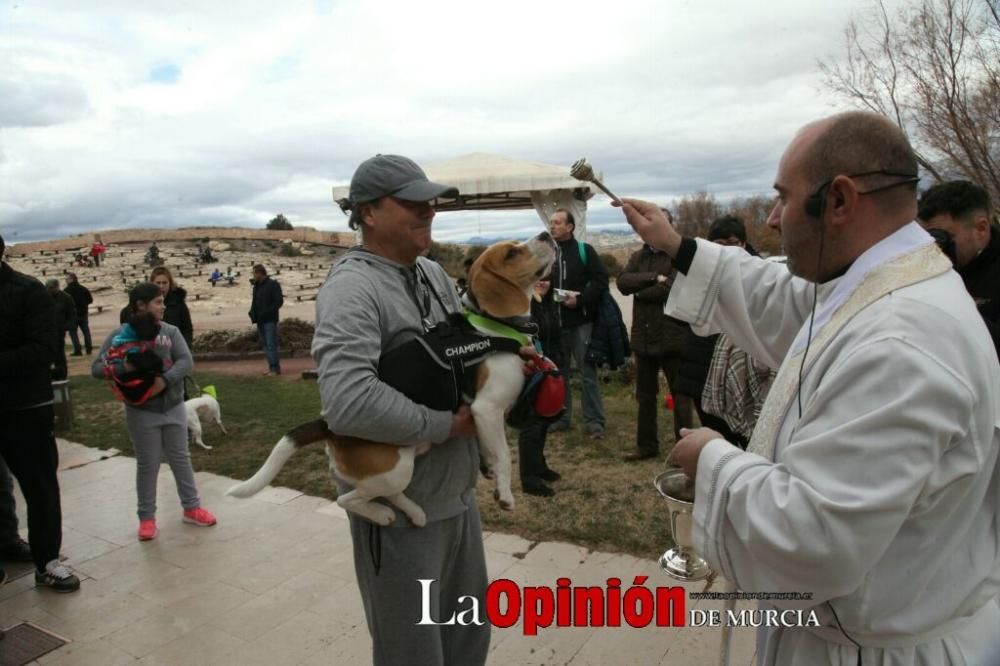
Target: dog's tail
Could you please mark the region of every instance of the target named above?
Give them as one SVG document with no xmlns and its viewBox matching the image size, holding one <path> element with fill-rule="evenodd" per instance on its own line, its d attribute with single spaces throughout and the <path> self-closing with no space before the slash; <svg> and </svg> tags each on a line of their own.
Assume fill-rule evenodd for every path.
<svg viewBox="0 0 1000 666">
<path fill-rule="evenodd" d="M 326 440 L 332 436 L 324 420 L 320 419 L 297 426 L 280 439 L 263 465 L 251 478 L 230 488 L 225 494 L 238 497 L 248 497 L 254 495 L 268 485 L 278 474 L 286 463 L 298 449 L 307 445 Z"/>
</svg>

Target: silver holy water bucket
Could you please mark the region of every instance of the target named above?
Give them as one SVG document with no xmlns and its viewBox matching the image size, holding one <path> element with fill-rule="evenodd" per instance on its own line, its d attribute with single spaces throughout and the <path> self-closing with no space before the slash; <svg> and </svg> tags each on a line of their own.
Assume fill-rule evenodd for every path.
<svg viewBox="0 0 1000 666">
<path fill-rule="evenodd" d="M 671 533 L 676 546 L 666 551 L 659 559 L 659 565 L 665 573 L 678 580 L 688 582 L 703 580 L 714 574 L 710 567 L 693 549 L 692 525 L 694 502 L 694 495 L 688 479 L 681 469 L 672 469 L 657 475 L 654 480 L 654 486 L 667 503 Z"/>
</svg>

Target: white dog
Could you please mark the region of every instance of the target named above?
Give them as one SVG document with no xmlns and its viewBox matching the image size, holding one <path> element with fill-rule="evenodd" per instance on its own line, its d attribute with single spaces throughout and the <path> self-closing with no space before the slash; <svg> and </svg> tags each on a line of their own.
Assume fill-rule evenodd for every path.
<svg viewBox="0 0 1000 666">
<path fill-rule="evenodd" d="M 205 394 L 197 398 L 188 399 L 185 403 L 189 438 L 208 451 L 213 448 L 203 442 L 202 435 L 201 418 L 214 420 L 224 434 L 229 435 L 222 423 L 220 407 L 216 399 L 210 395 Z"/>
<path fill-rule="evenodd" d="M 424 511 L 403 493 L 412 476 L 415 457 L 430 448 L 429 442 L 413 446 L 400 446 L 332 434 L 322 419 L 303 424 L 288 432 L 276 445 L 260 470 L 250 479 L 229 489 L 226 494 L 241 497 L 251 496 L 269 484 L 297 449 L 315 442 L 325 442 L 332 472 L 354 485 L 355 489 L 339 497 L 337 503 L 345 509 L 357 513 L 380 525 L 388 525 L 396 518 L 393 510 L 384 504 L 373 502 L 374 498 L 384 498 L 404 512 L 416 526 L 423 526 L 426 521 Z M 505 242 L 490 246 L 474 263 L 469 272 L 470 291 L 484 314 L 499 319 L 529 315 L 534 284 L 550 269 L 555 257 L 555 244 L 546 233 L 525 243 Z M 516 400 L 524 384 L 523 361 L 516 353 L 500 352 L 487 357 L 477 370 L 478 391 L 471 405 L 479 437 L 480 455 L 496 484 L 495 497 L 502 508 L 509 510 L 515 505 L 511 489 L 511 460 L 504 427 L 504 414 Z"/>
</svg>

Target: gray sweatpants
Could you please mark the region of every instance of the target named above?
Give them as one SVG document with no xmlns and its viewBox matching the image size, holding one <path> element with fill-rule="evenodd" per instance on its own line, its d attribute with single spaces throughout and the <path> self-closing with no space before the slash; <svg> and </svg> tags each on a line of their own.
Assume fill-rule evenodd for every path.
<svg viewBox="0 0 1000 666">
<path fill-rule="evenodd" d="M 174 477 L 179 498 L 184 509 L 198 508 L 200 503 L 189 452 L 185 404 L 181 402 L 164 413 L 157 413 L 126 406 L 126 423 L 136 456 L 136 487 L 138 503 L 138 516 L 140 520 L 156 518 L 157 481 L 161 459 L 166 458 Z"/>
<path fill-rule="evenodd" d="M 358 582 L 373 643 L 373 666 L 474 666 L 484 664 L 488 653 L 491 626 L 485 614 L 485 591 L 488 583 L 478 507 L 473 496 L 470 508 L 456 517 L 428 523 L 425 527 L 393 527 L 381 528 L 349 512 Z M 430 589 L 430 614 L 433 621 L 441 622 L 470 607 L 469 600 L 458 603 L 460 596 L 475 596 L 478 600 L 481 626 L 440 626 L 418 625 L 422 615 L 422 591 L 418 579 L 435 580 Z M 375 562 L 379 562 L 379 573 L 375 573 Z"/>
</svg>

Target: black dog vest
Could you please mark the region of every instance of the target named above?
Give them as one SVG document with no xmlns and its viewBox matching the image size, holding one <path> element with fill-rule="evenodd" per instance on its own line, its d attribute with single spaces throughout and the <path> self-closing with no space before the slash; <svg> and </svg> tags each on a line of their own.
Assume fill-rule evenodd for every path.
<svg viewBox="0 0 1000 666">
<path fill-rule="evenodd" d="M 486 335 L 478 330 L 461 313 L 451 313 L 446 320 L 430 328 L 426 333 L 407 342 L 382 355 L 379 362 L 379 375 L 382 380 L 417 403 L 438 411 L 454 411 L 463 403 L 471 403 L 476 394 L 476 370 L 488 355 L 503 351 L 517 354 L 523 342 L 507 337 Z"/>
</svg>

